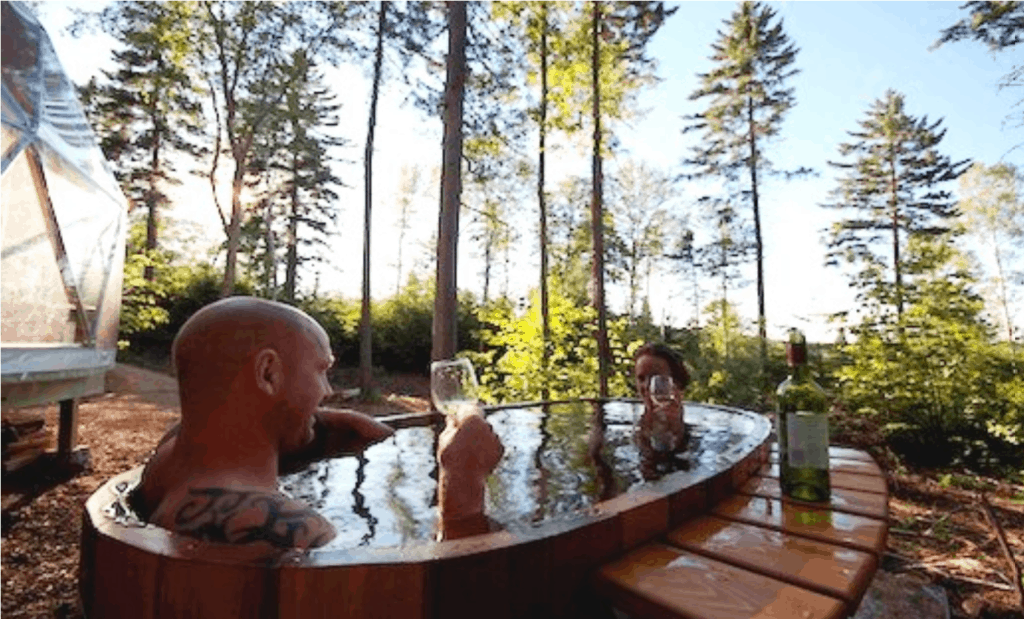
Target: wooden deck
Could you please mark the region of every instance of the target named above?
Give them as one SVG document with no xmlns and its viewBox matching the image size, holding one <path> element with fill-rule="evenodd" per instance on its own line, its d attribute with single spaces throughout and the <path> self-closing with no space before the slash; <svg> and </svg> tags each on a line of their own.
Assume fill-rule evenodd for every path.
<svg viewBox="0 0 1024 619">
<path fill-rule="evenodd" d="M 775 452 L 763 467 L 731 496 L 715 504 L 708 513 L 668 532 L 664 537 L 640 547 L 603 566 L 594 577 L 595 590 L 632 617 L 706 619 L 740 619 L 778 617 L 813 619 L 842 618 L 854 613 L 876 570 L 886 543 L 888 524 L 888 492 L 883 472 L 866 452 L 834 447 L 830 449 L 832 495 L 829 503 L 811 504 L 781 498 Z"/>
</svg>

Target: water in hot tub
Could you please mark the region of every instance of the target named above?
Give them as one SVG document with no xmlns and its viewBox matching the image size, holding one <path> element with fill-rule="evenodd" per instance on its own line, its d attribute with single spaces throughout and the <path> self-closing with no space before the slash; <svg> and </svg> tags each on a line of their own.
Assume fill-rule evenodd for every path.
<svg viewBox="0 0 1024 619">
<path fill-rule="evenodd" d="M 687 445 L 681 451 L 654 459 L 643 459 L 634 439 L 634 423 L 643 406 L 632 401 L 580 402 L 500 409 L 486 416 L 505 446 L 505 455 L 488 481 L 486 512 L 508 529 L 521 530 L 550 519 L 568 517 L 652 479 L 684 470 L 697 474 L 709 473 L 728 465 L 750 442 L 754 422 L 747 416 L 690 403 L 686 403 Z M 437 524 L 436 485 L 437 472 L 436 447 L 441 424 L 398 429 L 392 437 L 366 450 L 363 455 L 322 461 L 282 479 L 282 490 L 312 506 L 333 522 L 339 534 L 326 549 L 341 549 L 361 546 L 390 547 L 434 539 Z"/>
</svg>

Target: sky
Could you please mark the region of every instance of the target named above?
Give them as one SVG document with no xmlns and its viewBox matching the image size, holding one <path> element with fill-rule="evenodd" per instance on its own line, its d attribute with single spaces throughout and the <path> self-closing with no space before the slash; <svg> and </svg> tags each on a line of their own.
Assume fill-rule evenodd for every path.
<svg viewBox="0 0 1024 619">
<path fill-rule="evenodd" d="M 1021 93 L 998 88 L 999 81 L 1020 59 L 1020 49 L 994 55 L 977 42 L 952 43 L 930 52 L 941 30 L 965 16 L 958 2 L 770 2 L 783 21 L 784 30 L 799 49 L 795 66 L 801 72 L 792 79 L 797 104 L 786 116 L 779 137 L 765 152 L 778 168 L 812 167 L 819 176 L 802 180 L 767 179 L 760 188 L 765 267 L 766 311 L 769 337 L 780 338 L 792 325 L 804 329 L 812 341 L 834 341 L 837 331 L 824 317 L 854 307 L 854 297 L 841 270 L 824 267 L 824 230 L 840 215 L 820 207 L 836 184 L 836 174 L 826 162 L 840 160 L 838 149 L 875 101 L 891 88 L 903 93 L 908 114 L 942 120 L 946 135 L 939 149 L 955 161 L 969 159 L 991 165 L 1001 161 L 1024 166 L 1024 148 L 1012 150 L 1024 140 L 1024 130 L 1004 122 Z M 688 100 L 697 85 L 697 75 L 711 69 L 711 46 L 735 2 L 684 2 L 655 37 L 649 54 L 658 61 L 659 84 L 643 92 L 638 100 L 645 117 L 614 128 L 622 146 L 604 166 L 607 178 L 628 158 L 675 173 L 697 136 L 681 134 L 685 115 L 699 112 L 706 103 Z M 403 167 L 419 166 L 425 178 L 415 204 L 414 224 L 403 249 L 404 272 L 416 261 L 425 269 L 437 223 L 438 187 L 435 175 L 441 154 L 441 122 L 407 105 L 401 88 L 385 85 L 379 112 L 375 154 L 372 295 L 381 299 L 394 293 L 396 282 L 398 180 Z M 336 169 L 349 186 L 341 192 L 339 235 L 331 241 L 331 262 L 319 275 L 319 290 L 353 298 L 360 296 L 363 214 L 361 160 L 369 98 L 366 67 L 344 66 L 327 70 L 328 81 L 343 103 L 340 133 L 353 144 L 338 157 L 352 161 Z M 103 4 L 45 2 L 40 16 L 70 77 L 81 84 L 103 67 L 109 69 L 113 40 L 101 34 L 75 39 L 65 35 L 69 5 L 97 9 Z M 207 183 L 192 180 L 174 191 L 171 216 L 186 223 L 202 244 L 223 241 Z M 522 204 L 514 224 L 522 233 L 521 247 L 513 254 L 509 293 L 517 299 L 534 286 L 539 274 L 534 203 Z M 656 319 L 683 326 L 693 318 L 692 302 L 685 297 L 679 275 L 656 271 L 650 306 Z M 589 153 L 567 144 L 557 154 L 547 189 L 553 191 L 559 177 L 574 174 L 589 178 Z M 482 291 L 481 262 L 468 237 L 464 214 L 458 275 L 460 288 Z M 753 265 L 746 272 L 748 285 L 729 293 L 745 320 L 753 321 L 758 313 Z M 692 210 L 696 187 L 684 187 L 673 208 L 682 213 Z M 625 296 L 621 287 L 609 286 L 609 308 L 622 312 Z M 978 258 L 987 265 L 985 252 L 979 247 Z"/>
</svg>

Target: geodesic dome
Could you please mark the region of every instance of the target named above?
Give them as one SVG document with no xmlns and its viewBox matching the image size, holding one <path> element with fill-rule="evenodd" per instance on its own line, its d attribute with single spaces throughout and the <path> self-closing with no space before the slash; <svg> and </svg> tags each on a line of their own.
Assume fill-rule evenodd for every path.
<svg viewBox="0 0 1024 619">
<path fill-rule="evenodd" d="M 115 359 L 127 220 L 127 202 L 102 154 L 76 96 L 74 85 L 64 72 L 46 32 L 26 7 L 18 2 L 2 2 L 2 183 L 0 187 L 2 252 L 0 259 L 0 352 L 3 408 L 62 400 L 103 390 L 103 373 L 112 366 Z"/>
</svg>

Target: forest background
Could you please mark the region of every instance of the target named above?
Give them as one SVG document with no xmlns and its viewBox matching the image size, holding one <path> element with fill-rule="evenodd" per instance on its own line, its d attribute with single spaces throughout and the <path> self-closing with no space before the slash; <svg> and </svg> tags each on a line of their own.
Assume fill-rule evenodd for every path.
<svg viewBox="0 0 1024 619">
<path fill-rule="evenodd" d="M 504 3 L 463 5 L 465 64 L 453 72 L 454 5 L 435 3 L 172 3 L 114 3 L 75 14 L 47 3 L 36 6 L 72 76 L 79 80 L 86 110 L 133 207 L 122 317 L 123 354 L 165 360 L 170 339 L 188 314 L 225 293 L 249 293 L 298 304 L 326 325 L 341 365 L 388 371 L 425 371 L 436 345 L 435 272 L 446 250 L 459 258 L 457 349 L 475 361 L 487 399 L 509 401 L 598 395 L 604 374 L 610 395 L 629 395 L 629 356 L 643 340 L 665 339 L 683 353 L 694 373 L 690 399 L 771 410 L 773 386 L 786 375 L 780 339 L 788 326 L 804 327 L 818 343 L 812 359 L 821 381 L 837 395 L 837 429 L 869 419 L 894 450 L 921 464 L 966 466 L 1020 478 L 1024 417 L 1024 354 L 1021 349 L 1022 223 L 1020 156 L 1023 9 L 1019 3 L 822 4 Z M 461 128 L 461 175 L 445 171 L 440 126 Z M 444 236 L 446 179 L 449 199 L 461 204 L 461 235 Z M 453 124 L 452 75 L 466 80 L 461 118 Z M 367 234 L 375 248 L 358 271 Z M 372 212 L 375 234 L 363 227 Z"/>
</svg>

